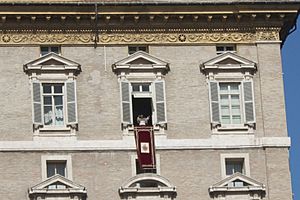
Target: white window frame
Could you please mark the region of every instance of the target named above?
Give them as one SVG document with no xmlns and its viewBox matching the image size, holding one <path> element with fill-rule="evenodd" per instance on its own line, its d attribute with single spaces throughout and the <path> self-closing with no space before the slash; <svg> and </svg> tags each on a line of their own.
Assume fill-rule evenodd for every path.
<svg viewBox="0 0 300 200">
<path fill-rule="evenodd" d="M 226 175 L 226 159 L 242 159 L 244 160 L 243 169 L 244 175 L 250 177 L 250 171 L 249 154 L 247 153 L 228 153 L 224 154 L 220 154 L 221 164 L 221 172 L 222 178 L 225 178 L 230 176 L 232 175 Z"/>
<path fill-rule="evenodd" d="M 243 92 L 242 82 L 238 81 L 234 82 L 235 81 L 225 81 L 227 82 L 220 81 L 216 81 L 218 82 L 218 86 L 219 104 L 219 109 L 220 115 L 219 113 L 220 119 L 221 127 L 226 128 L 240 127 L 244 127 L 244 122 L 243 124 L 244 118 L 244 108 L 243 103 L 244 105 L 243 96 L 242 98 L 244 90 Z M 220 88 L 220 84 L 223 84 L 221 83 L 227 84 L 234 83 L 239 84 L 239 95 L 240 107 L 241 123 L 237 124 L 232 123 L 228 124 L 222 123 L 222 121 L 221 116 L 222 118 L 221 109 L 221 102 L 220 98 L 222 94 L 219 92 L 221 92 Z M 230 112 L 230 118 L 232 118 L 232 114 Z M 231 101 L 229 105 L 230 107 L 231 105 Z M 231 108 L 230 109 L 231 111 Z"/>
<path fill-rule="evenodd" d="M 57 45 L 58 46 L 54 45 L 50 45 L 48 46 L 46 45 L 42 45 L 44 46 L 40 46 L 40 56 L 43 56 L 51 52 L 57 53 L 53 51 L 52 50 L 53 47 L 58 48 L 58 55 L 61 55 L 61 46 Z M 48 49 L 46 54 L 42 54 L 42 48 L 47 48 Z"/>
<path fill-rule="evenodd" d="M 62 95 L 63 113 L 63 124 L 61 125 L 54 125 L 56 124 L 46 125 L 43 119 L 43 125 L 45 129 L 49 128 L 50 129 L 63 128 L 67 128 L 66 123 L 66 97 L 65 84 L 64 82 L 50 83 L 46 82 L 42 82 L 41 85 L 42 107 L 42 114 L 43 118 L 45 117 L 44 106 L 45 106 L 44 97 L 45 96 L 51 96 L 52 102 L 52 110 L 55 110 L 54 101 L 53 95 L 54 96 L 56 95 L 52 90 L 52 94 L 44 93 L 43 88 L 44 90 L 44 85 L 51 85 L 51 89 L 55 88 L 53 86 L 57 84 L 58 85 L 62 85 L 62 90 L 61 97 Z M 54 118 L 55 115 L 51 115 L 53 116 L 51 117 Z M 54 119 L 53 120 L 53 124 L 55 120 Z"/>
<path fill-rule="evenodd" d="M 236 49 L 236 45 L 234 44 L 225 44 L 223 45 L 216 45 L 216 53 L 218 55 L 222 54 L 226 52 L 236 53 L 237 52 Z M 223 49 L 224 50 L 219 50 L 217 49 L 218 47 L 222 47 Z M 234 50 L 228 50 L 228 48 L 232 48 Z"/>
<path fill-rule="evenodd" d="M 41 166 L 42 176 L 42 180 L 46 180 L 47 178 L 47 162 L 53 162 L 58 161 L 56 162 L 65 161 L 66 163 L 66 175 L 65 177 L 70 180 L 73 180 L 72 171 L 72 162 L 71 155 L 42 155 L 41 158 Z"/>
<path fill-rule="evenodd" d="M 134 53 L 139 51 L 143 51 L 148 53 L 149 51 L 149 46 L 147 45 L 132 45 L 128 46 L 128 55 L 130 55 L 134 54 Z M 135 48 L 134 52 L 132 52 L 131 53 L 130 48 Z M 146 50 L 147 51 L 141 50 L 139 49 L 141 48 L 145 48 Z"/>
</svg>

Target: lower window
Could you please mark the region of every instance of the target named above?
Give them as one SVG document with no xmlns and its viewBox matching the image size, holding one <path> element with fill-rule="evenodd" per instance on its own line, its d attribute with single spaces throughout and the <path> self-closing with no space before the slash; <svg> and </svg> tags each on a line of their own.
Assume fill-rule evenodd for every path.
<svg viewBox="0 0 300 200">
<path fill-rule="evenodd" d="M 51 161 L 47 161 L 47 178 L 51 177 L 58 174 L 64 177 L 66 177 L 66 161 L 64 160 L 60 161 L 54 160 L 56 161 L 52 160 Z"/>
</svg>

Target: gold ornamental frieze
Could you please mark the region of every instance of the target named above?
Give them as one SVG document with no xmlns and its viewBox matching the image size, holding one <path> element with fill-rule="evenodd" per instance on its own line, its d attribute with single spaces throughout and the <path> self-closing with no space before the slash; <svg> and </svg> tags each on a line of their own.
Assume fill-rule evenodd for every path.
<svg viewBox="0 0 300 200">
<path fill-rule="evenodd" d="M 96 42 L 100 45 L 111 44 L 186 44 L 219 43 L 254 43 L 260 41 L 280 41 L 279 32 L 277 31 L 258 31 L 256 32 L 222 32 L 200 33 L 110 33 L 112 34 L 100 33 Z M 0 44 L 94 44 L 96 36 L 93 32 L 85 33 L 78 33 L 73 33 L 0 33 Z"/>
</svg>

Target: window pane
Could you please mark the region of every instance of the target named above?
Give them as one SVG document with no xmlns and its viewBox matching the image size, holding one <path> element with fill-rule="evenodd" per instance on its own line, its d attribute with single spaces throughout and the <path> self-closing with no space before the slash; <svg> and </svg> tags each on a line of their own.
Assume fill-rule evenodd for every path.
<svg viewBox="0 0 300 200">
<path fill-rule="evenodd" d="M 235 106 L 232 106 L 232 110 L 231 108 L 232 111 L 232 115 L 240 115 L 240 109 L 239 105 Z"/>
<path fill-rule="evenodd" d="M 232 46 L 226 46 L 226 50 L 229 51 L 234 51 L 234 47 Z"/>
<path fill-rule="evenodd" d="M 53 122 L 52 117 L 53 119 L 52 112 L 52 106 L 44 106 L 44 121 L 45 125 L 51 125 Z"/>
<path fill-rule="evenodd" d="M 234 171 L 234 166 L 232 164 L 226 163 L 226 175 L 232 175 Z"/>
<path fill-rule="evenodd" d="M 232 118 L 232 123 L 235 124 L 241 124 L 241 116 L 239 115 L 233 115 Z"/>
<path fill-rule="evenodd" d="M 52 105 L 52 100 L 51 96 L 44 96 L 44 105 Z"/>
<path fill-rule="evenodd" d="M 234 105 L 240 105 L 240 102 L 239 95 L 231 95 L 231 104 Z"/>
<path fill-rule="evenodd" d="M 230 116 L 223 116 L 222 114 L 221 119 L 221 123 L 224 124 L 230 124 Z"/>
<path fill-rule="evenodd" d="M 140 85 L 138 84 L 132 84 L 133 91 L 138 92 L 140 91 Z"/>
<path fill-rule="evenodd" d="M 56 163 L 56 173 L 61 175 L 64 176 L 65 176 L 65 170 L 66 164 L 64 163 Z"/>
<path fill-rule="evenodd" d="M 48 54 L 49 52 L 48 47 L 41 47 L 40 50 L 41 50 L 41 54 L 42 56 Z"/>
<path fill-rule="evenodd" d="M 51 85 L 43 85 L 43 93 L 51 93 Z"/>
<path fill-rule="evenodd" d="M 224 51 L 225 50 L 223 46 L 217 46 L 216 49 L 218 51 Z"/>
<path fill-rule="evenodd" d="M 62 93 L 62 85 L 54 85 L 54 93 Z"/>
<path fill-rule="evenodd" d="M 138 49 L 140 51 L 145 51 L 146 53 L 147 49 L 145 46 L 139 46 Z"/>
<path fill-rule="evenodd" d="M 239 84 L 237 84 L 233 83 L 235 84 L 230 84 L 230 90 L 233 92 L 238 92 L 239 90 Z"/>
<path fill-rule="evenodd" d="M 221 108 L 221 115 L 228 115 L 229 116 L 230 115 L 229 106 L 226 106 L 222 105 Z"/>
<path fill-rule="evenodd" d="M 47 178 L 55 175 L 55 163 L 47 163 Z"/>
<path fill-rule="evenodd" d="M 56 106 L 55 109 L 55 125 L 62 125 L 64 124 L 63 119 L 63 106 Z"/>
<path fill-rule="evenodd" d="M 63 105 L 63 101 L 62 96 L 54 96 L 55 105 L 57 106 L 58 105 Z"/>
<path fill-rule="evenodd" d="M 228 84 L 220 84 L 219 87 L 220 85 L 220 89 L 222 93 L 229 91 L 228 90 Z"/>
<path fill-rule="evenodd" d="M 242 173 L 242 164 L 237 162 L 234 166 L 234 173 L 238 172 L 241 173 Z"/>
<path fill-rule="evenodd" d="M 59 54 L 59 47 L 50 47 L 52 53 L 53 52 Z"/>
<path fill-rule="evenodd" d="M 228 95 L 221 95 L 220 97 L 220 101 L 221 105 L 229 105 Z"/>
<path fill-rule="evenodd" d="M 137 47 L 128 47 L 128 53 L 131 54 L 135 53 L 137 51 L 136 48 Z"/>
<path fill-rule="evenodd" d="M 142 87 L 142 91 L 149 91 L 149 84 L 143 84 Z"/>
</svg>

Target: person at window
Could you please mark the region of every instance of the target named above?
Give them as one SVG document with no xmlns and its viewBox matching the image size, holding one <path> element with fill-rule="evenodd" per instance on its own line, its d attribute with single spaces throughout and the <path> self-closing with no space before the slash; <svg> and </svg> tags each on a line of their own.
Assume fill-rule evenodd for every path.
<svg viewBox="0 0 300 200">
<path fill-rule="evenodd" d="M 142 115 L 138 115 L 137 119 L 137 123 L 141 126 L 143 126 L 147 125 L 150 117 L 151 116 L 145 117 Z"/>
</svg>

